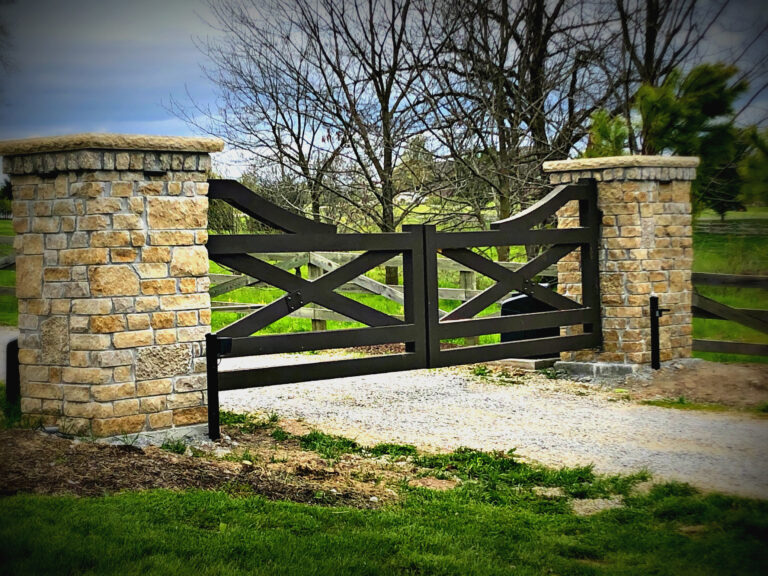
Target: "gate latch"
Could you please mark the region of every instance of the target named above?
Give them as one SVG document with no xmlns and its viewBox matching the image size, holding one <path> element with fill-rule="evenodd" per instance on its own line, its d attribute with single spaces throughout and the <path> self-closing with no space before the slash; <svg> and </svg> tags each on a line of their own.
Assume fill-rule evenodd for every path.
<svg viewBox="0 0 768 576">
<path fill-rule="evenodd" d="M 304 304 L 301 293 L 300 291 L 296 291 L 285 296 L 285 302 L 287 306 L 290 311 L 294 311 L 302 307 Z"/>
</svg>

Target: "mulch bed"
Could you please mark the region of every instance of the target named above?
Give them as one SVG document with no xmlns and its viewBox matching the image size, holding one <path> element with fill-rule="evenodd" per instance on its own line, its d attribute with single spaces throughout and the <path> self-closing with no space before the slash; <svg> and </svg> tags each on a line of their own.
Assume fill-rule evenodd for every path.
<svg viewBox="0 0 768 576">
<path fill-rule="evenodd" d="M 272 500 L 288 500 L 305 503 L 345 505 L 363 508 L 371 508 L 380 505 L 381 501 L 371 501 L 370 494 L 347 488 L 334 493 L 322 490 L 322 483 L 305 472 L 305 476 L 294 476 L 257 466 L 234 462 L 178 455 L 153 446 L 143 448 L 127 445 L 110 445 L 92 442 L 77 442 L 40 431 L 17 429 L 0 430 L 0 496 L 21 493 L 50 494 L 64 494 L 80 496 L 98 496 L 128 490 L 164 489 L 179 490 L 191 489 L 222 490 L 241 495 L 258 494 Z M 322 491 L 322 499 L 318 500 L 318 491 Z"/>
</svg>

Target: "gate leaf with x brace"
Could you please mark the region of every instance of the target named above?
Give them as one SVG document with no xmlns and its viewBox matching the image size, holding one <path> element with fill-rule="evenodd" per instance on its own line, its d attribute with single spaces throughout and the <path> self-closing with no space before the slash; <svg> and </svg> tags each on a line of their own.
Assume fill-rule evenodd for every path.
<svg viewBox="0 0 768 576">
<path fill-rule="evenodd" d="M 558 187 L 534 206 L 508 219 L 494 223 L 491 231 L 442 233 L 430 225 L 403 226 L 403 233 L 337 234 L 334 226 L 305 219 L 264 200 L 234 180 L 210 180 L 209 197 L 225 201 L 248 215 L 287 233 L 284 234 L 240 235 L 212 235 L 208 241 L 209 256 L 213 261 L 284 290 L 287 294 L 206 338 L 209 437 L 219 438 L 219 391 L 414 369 L 440 367 L 596 347 L 602 345 L 597 250 L 601 217 L 597 206 L 595 181 L 587 179 Z M 401 254 L 403 259 L 403 319 L 394 317 L 339 294 L 334 289 Z M 220 372 L 219 359 L 292 352 L 389 344 L 404 343 L 404 352 L 377 356 Z M 439 317 L 437 262 L 439 254 L 493 279 L 496 283 L 444 316 Z M 250 336 L 309 303 L 321 305 L 367 327 L 341 330 Z M 358 251 L 360 256 L 311 282 L 258 258 L 255 253 Z M 579 248 L 583 302 L 578 302 L 539 285 L 533 280 L 541 271 Z M 441 341 L 485 334 L 580 325 L 576 334 L 456 348 L 441 348 Z M 548 248 L 516 271 L 508 270 L 470 249 L 477 246 L 540 245 Z M 552 311 L 501 317 L 475 317 L 483 310 L 514 290 L 551 306 Z M 536 227 L 570 201 L 579 202 L 579 227 L 558 229 Z"/>
</svg>

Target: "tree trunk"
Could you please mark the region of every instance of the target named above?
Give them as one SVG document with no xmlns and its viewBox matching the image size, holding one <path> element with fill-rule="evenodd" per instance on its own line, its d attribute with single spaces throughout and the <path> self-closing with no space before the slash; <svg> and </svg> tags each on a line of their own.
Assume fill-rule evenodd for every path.
<svg viewBox="0 0 768 576">
<path fill-rule="evenodd" d="M 499 219 L 503 219 L 508 218 L 511 214 L 511 204 L 509 196 L 508 193 L 500 194 L 498 208 Z M 504 262 L 509 261 L 509 252 L 510 254 L 509 246 L 496 246 L 498 261 Z"/>
</svg>

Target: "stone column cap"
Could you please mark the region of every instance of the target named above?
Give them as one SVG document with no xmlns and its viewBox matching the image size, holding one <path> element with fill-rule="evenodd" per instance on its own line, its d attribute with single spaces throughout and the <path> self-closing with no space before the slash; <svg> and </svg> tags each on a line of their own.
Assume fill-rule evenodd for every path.
<svg viewBox="0 0 768 576">
<path fill-rule="evenodd" d="M 0 156 L 7 156 L 92 149 L 127 150 L 206 153 L 222 151 L 224 146 L 223 140 L 210 137 L 186 137 L 120 134 L 104 133 L 83 133 L 79 134 L 12 140 L 0 141 Z"/>
<path fill-rule="evenodd" d="M 562 172 L 596 170 L 620 168 L 696 168 L 700 162 L 699 157 L 667 156 L 633 155 L 608 157 L 571 159 L 543 162 L 543 172 Z"/>
</svg>

